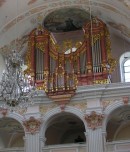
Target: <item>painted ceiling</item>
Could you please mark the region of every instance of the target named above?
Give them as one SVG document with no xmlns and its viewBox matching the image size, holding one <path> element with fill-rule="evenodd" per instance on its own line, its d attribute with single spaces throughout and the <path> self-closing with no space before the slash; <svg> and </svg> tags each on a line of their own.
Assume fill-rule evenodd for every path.
<svg viewBox="0 0 130 152">
<path fill-rule="evenodd" d="M 96 16 L 105 22 L 109 28 L 109 30 L 113 32 L 120 37 L 124 37 L 129 43 L 130 41 L 130 0 L 0 0 L 0 53 L 5 54 L 14 47 L 17 47 L 17 49 L 25 50 L 26 47 L 27 37 L 31 30 L 38 26 L 39 22 L 40 24 L 44 23 L 45 18 L 51 13 L 60 9 L 76 9 L 76 8 L 84 11 L 92 16 Z"/>
</svg>

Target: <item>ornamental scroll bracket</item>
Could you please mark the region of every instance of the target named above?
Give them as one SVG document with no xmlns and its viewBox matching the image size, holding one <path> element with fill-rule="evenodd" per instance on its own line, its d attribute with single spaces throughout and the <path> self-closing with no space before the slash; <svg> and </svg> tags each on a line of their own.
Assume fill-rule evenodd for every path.
<svg viewBox="0 0 130 152">
<path fill-rule="evenodd" d="M 32 133 L 30 134 L 35 134 L 37 130 L 38 131 L 39 131 L 41 124 L 41 120 L 39 119 L 35 119 L 35 118 L 31 116 L 29 119 L 30 120 L 27 120 L 23 121 L 23 125 L 25 126 L 27 132 Z"/>
<path fill-rule="evenodd" d="M 0 114 L 4 115 L 3 116 L 4 118 L 7 114 L 8 110 L 3 108 L 0 108 Z"/>
<path fill-rule="evenodd" d="M 88 127 L 92 129 L 93 130 L 94 130 L 98 127 L 102 125 L 102 123 L 104 116 L 103 114 L 99 114 L 94 111 L 92 111 L 91 114 L 87 114 L 85 115 L 85 119 L 88 125 Z"/>
</svg>

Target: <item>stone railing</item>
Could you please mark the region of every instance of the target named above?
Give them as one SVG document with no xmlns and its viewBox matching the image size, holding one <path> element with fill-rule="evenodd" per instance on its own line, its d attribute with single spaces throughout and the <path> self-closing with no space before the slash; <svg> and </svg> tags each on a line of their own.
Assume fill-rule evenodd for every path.
<svg viewBox="0 0 130 152">
<path fill-rule="evenodd" d="M 24 152 L 24 148 L 19 147 L 21 148 L 17 147 L 15 148 L 6 148 L 0 149 L 0 152 Z"/>
<path fill-rule="evenodd" d="M 79 143 L 75 144 L 69 144 L 57 145 L 45 146 L 42 150 L 42 152 L 58 152 L 56 151 L 65 152 L 88 152 L 87 149 L 86 144 L 82 143 L 81 144 Z"/>
<path fill-rule="evenodd" d="M 119 141 L 107 142 L 106 147 L 106 152 L 130 152 L 130 140 L 121 140 L 123 141 Z"/>
</svg>

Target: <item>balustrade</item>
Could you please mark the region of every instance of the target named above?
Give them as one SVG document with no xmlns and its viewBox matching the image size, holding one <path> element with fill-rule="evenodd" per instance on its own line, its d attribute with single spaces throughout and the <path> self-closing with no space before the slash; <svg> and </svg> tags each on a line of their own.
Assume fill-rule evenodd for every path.
<svg viewBox="0 0 130 152">
<path fill-rule="evenodd" d="M 107 152 L 130 152 L 130 140 L 121 140 L 123 141 L 119 141 L 107 142 L 106 147 Z"/>
</svg>

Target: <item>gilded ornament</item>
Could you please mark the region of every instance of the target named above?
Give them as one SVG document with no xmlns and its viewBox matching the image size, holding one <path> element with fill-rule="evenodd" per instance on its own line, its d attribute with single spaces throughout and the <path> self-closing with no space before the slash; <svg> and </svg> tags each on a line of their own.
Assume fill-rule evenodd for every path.
<svg viewBox="0 0 130 152">
<path fill-rule="evenodd" d="M 23 125 L 25 126 L 27 132 L 30 132 L 32 134 L 36 133 L 36 131 L 39 131 L 41 123 L 40 119 L 35 119 L 34 117 L 30 117 L 29 120 L 27 120 L 23 121 Z"/>
<path fill-rule="evenodd" d="M 101 80 L 96 80 L 92 82 L 95 84 L 109 84 L 109 82 L 110 84 L 109 79 L 105 79 Z"/>
<path fill-rule="evenodd" d="M 87 102 L 83 102 L 79 103 L 69 103 L 69 106 L 75 107 L 76 108 L 83 112 L 87 109 Z"/>
<path fill-rule="evenodd" d="M 101 126 L 102 124 L 102 123 L 104 116 L 103 114 L 99 114 L 94 111 L 92 111 L 91 114 L 86 114 L 85 117 L 86 122 L 87 120 L 88 127 L 89 127 L 93 130 L 97 129 L 96 128 Z"/>
<path fill-rule="evenodd" d="M 39 108 L 39 110 L 41 114 L 44 114 L 49 111 L 52 110 L 52 109 L 57 107 L 57 104 L 53 103 L 54 104 L 44 105 L 45 106 L 41 105 Z"/>
<path fill-rule="evenodd" d="M 42 42 L 37 42 L 36 44 L 36 48 L 44 52 L 45 50 L 45 44 Z"/>
</svg>

